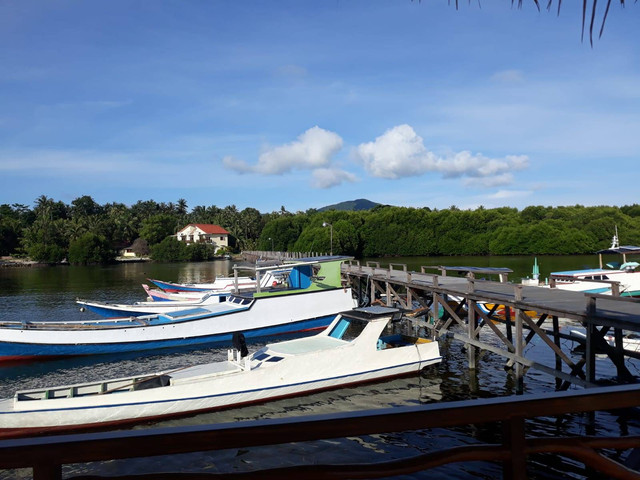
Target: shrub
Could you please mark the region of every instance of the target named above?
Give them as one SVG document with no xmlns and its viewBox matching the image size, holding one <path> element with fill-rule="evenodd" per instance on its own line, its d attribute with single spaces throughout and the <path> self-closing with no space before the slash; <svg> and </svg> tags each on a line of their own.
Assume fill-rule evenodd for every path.
<svg viewBox="0 0 640 480">
<path fill-rule="evenodd" d="M 71 264 L 91 264 L 108 263 L 114 260 L 115 256 L 115 251 L 113 250 L 104 236 L 88 232 L 78 238 L 70 243 L 69 250 L 68 259 Z"/>
</svg>

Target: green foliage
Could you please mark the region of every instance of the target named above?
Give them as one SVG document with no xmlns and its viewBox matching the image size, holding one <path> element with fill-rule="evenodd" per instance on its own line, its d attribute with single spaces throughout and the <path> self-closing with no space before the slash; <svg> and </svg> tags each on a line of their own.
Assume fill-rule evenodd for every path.
<svg viewBox="0 0 640 480">
<path fill-rule="evenodd" d="M 178 262 L 190 260 L 190 256 L 189 247 L 183 242 L 179 241 L 174 237 L 170 236 L 161 241 L 161 242 L 150 247 L 150 254 L 152 259 L 161 262 Z"/>
<path fill-rule="evenodd" d="M 66 250 L 59 245 L 38 243 L 30 246 L 30 247 L 27 251 L 28 257 L 37 262 L 53 264 L 60 263 L 66 256 Z"/>
<path fill-rule="evenodd" d="M 213 260 L 216 256 L 216 248 L 214 245 L 201 243 L 196 243 L 188 246 L 187 250 L 189 254 L 189 261 L 204 261 Z"/>
<path fill-rule="evenodd" d="M 333 253 L 358 257 L 448 255 L 579 254 L 590 253 L 609 246 L 617 226 L 622 245 L 640 245 L 640 205 L 587 207 L 580 205 L 555 207 L 545 206 L 528 206 L 521 211 L 507 207 L 489 209 L 463 210 L 455 206 L 447 209 L 412 208 L 378 205 L 368 211 L 310 210 L 291 214 L 283 205 L 279 210 L 264 214 L 253 208 L 237 209 L 235 204 L 221 208 L 214 206 L 196 206 L 188 213 L 185 199 L 174 203 L 158 203 L 151 200 L 138 202 L 131 207 L 117 203 L 99 205 L 89 196 L 78 197 L 68 205 L 44 196 L 36 199 L 33 209 L 17 204 L 0 206 L 0 255 L 25 254 L 37 261 L 55 263 L 67 257 L 78 263 L 104 261 L 74 251 L 91 249 L 87 239 L 104 238 L 109 251 L 131 246 L 135 239 L 142 238 L 150 246 L 156 245 L 154 258 L 164 261 L 210 260 L 214 255 L 215 246 L 182 244 L 171 235 L 189 223 L 209 223 L 219 225 L 231 232 L 234 250 L 267 250 Z M 333 227 L 322 227 L 325 222 Z"/>
<path fill-rule="evenodd" d="M 99 264 L 108 263 L 114 260 L 116 252 L 112 249 L 110 244 L 104 236 L 95 234 L 90 232 L 87 232 L 75 240 L 71 241 L 69 248 L 68 259 L 69 263 L 85 265 L 90 264 Z"/>
<path fill-rule="evenodd" d="M 156 214 L 146 219 L 142 222 L 142 226 L 140 230 L 140 237 L 146 240 L 151 245 L 152 245 L 162 242 L 167 237 L 175 233 L 177 226 L 177 222 L 175 218 L 168 214 Z"/>
</svg>

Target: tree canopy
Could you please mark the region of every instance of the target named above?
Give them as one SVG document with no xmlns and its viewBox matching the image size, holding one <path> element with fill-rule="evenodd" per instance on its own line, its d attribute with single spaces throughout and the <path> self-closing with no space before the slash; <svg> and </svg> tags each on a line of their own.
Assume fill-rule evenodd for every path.
<svg viewBox="0 0 640 480">
<path fill-rule="evenodd" d="M 33 209 L 17 204 L 0 206 L 0 255 L 22 255 L 41 262 L 56 263 L 66 258 L 72 263 L 104 263 L 110 261 L 118 249 L 135 246 L 140 253 L 149 252 L 153 258 L 165 261 L 186 261 L 209 260 L 218 254 L 211 245 L 187 247 L 172 236 L 176 231 L 189 223 L 214 223 L 230 231 L 235 239 L 234 250 L 266 250 L 333 253 L 358 257 L 459 255 L 586 254 L 608 247 L 616 227 L 624 244 L 640 244 L 640 205 L 610 206 L 529 206 L 521 210 L 507 207 L 489 209 L 461 210 L 453 205 L 447 209 L 400 207 L 379 205 L 370 210 L 351 211 L 341 210 L 289 212 L 283 207 L 271 213 L 262 213 L 251 207 L 240 210 L 235 206 L 196 206 L 189 212 L 185 200 L 166 204 L 149 200 L 129 206 L 115 203 L 100 205 L 87 196 L 78 198 L 68 205 L 41 195 L 36 201 Z"/>
</svg>

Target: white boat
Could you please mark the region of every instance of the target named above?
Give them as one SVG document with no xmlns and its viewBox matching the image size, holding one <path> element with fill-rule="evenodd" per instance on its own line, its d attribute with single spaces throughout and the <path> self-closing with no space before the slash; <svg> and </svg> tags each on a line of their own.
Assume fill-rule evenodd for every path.
<svg viewBox="0 0 640 480">
<path fill-rule="evenodd" d="M 213 283 L 176 283 L 153 279 L 147 279 L 152 283 L 164 291 L 173 293 L 178 292 L 232 292 L 242 290 L 256 289 L 257 284 L 256 279 L 249 277 L 232 277 L 218 276 Z"/>
<path fill-rule="evenodd" d="M 633 261 L 627 261 L 627 255 L 640 255 L 640 247 L 634 246 L 620 246 L 616 230 L 611 247 L 597 252 L 599 256 L 599 268 L 566 271 L 552 272 L 550 276 L 550 287 L 565 290 L 610 295 L 615 293 L 621 296 L 640 296 L 640 273 L 638 269 L 640 263 Z M 622 255 L 622 263 L 608 263 L 604 269 L 602 256 L 606 254 Z"/>
<path fill-rule="evenodd" d="M 80 306 L 81 311 L 87 310 L 107 318 L 122 316 L 132 316 L 137 317 L 151 314 L 170 313 L 217 304 L 226 300 L 230 294 L 210 293 L 206 293 L 199 296 L 195 299 L 191 299 L 171 301 L 147 301 L 137 302 L 130 304 L 118 304 L 105 302 L 84 300 L 78 299 L 76 301 Z"/>
<path fill-rule="evenodd" d="M 638 333 L 629 331 L 623 331 L 622 340 L 623 350 L 629 352 L 640 353 L 640 336 Z M 583 344 L 586 342 L 587 336 L 584 332 L 577 330 L 571 330 L 569 335 L 575 338 L 577 342 Z M 615 339 L 615 335 L 609 334 L 605 334 L 603 338 L 611 347 L 615 347 L 616 344 Z"/>
<path fill-rule="evenodd" d="M 244 359 L 240 351 L 230 350 L 227 361 L 187 367 L 145 375 L 56 387 L 41 388 L 16 392 L 13 398 L 0 400 L 0 437 L 33 435 L 48 431 L 93 428 L 194 413 L 260 402 L 413 373 L 441 360 L 438 342 L 393 331 L 393 327 L 403 318 L 400 310 L 383 307 L 366 307 L 338 314 L 328 327 L 317 335 L 268 345 Z"/>
<path fill-rule="evenodd" d="M 248 339 L 325 328 L 336 313 L 356 306 L 350 288 L 342 284 L 340 263 L 352 257 L 309 257 L 291 265 L 286 286 L 230 295 L 225 302 L 166 313 L 132 317 L 101 318 L 96 320 L 55 321 L 50 319 L 6 321 L 0 323 L 0 361 L 14 361 L 64 356 L 115 353 L 204 344 L 229 343 L 234 332 L 243 331 Z M 260 267 L 256 269 L 257 278 L 275 267 Z"/>
<path fill-rule="evenodd" d="M 81 311 L 88 310 L 108 318 L 123 316 L 142 316 L 151 314 L 170 313 L 212 305 L 226 301 L 232 293 L 228 292 L 223 293 L 214 291 L 194 292 L 184 292 L 168 293 L 162 290 L 152 289 L 143 283 L 144 289 L 151 300 L 129 304 L 119 304 L 78 299 L 76 301 L 81 307 Z M 262 290 L 282 284 L 283 272 L 290 273 L 291 268 L 284 269 L 278 266 L 277 270 L 267 270 L 261 277 L 260 283 Z"/>
</svg>

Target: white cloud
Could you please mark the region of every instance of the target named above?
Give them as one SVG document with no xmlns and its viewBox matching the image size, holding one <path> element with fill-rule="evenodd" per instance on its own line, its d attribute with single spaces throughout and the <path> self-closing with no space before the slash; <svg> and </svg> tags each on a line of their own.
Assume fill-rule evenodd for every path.
<svg viewBox="0 0 640 480">
<path fill-rule="evenodd" d="M 345 182 L 353 182 L 357 181 L 357 177 L 351 173 L 343 170 L 332 168 L 321 168 L 313 171 L 312 175 L 313 179 L 312 184 L 314 187 L 324 189 L 339 185 Z"/>
<path fill-rule="evenodd" d="M 50 150 L 32 151 L 20 152 L 0 151 L 0 171 L 11 172 L 31 172 L 36 171 L 41 174 L 69 175 L 96 174 L 126 171 L 134 168 L 149 168 L 138 157 L 125 153 L 107 153 L 85 150 L 80 151 Z"/>
<path fill-rule="evenodd" d="M 509 185 L 513 183 L 513 175 L 510 173 L 504 173 L 504 174 L 481 178 L 470 178 L 466 179 L 464 183 L 465 187 L 476 187 L 489 188 Z"/>
<path fill-rule="evenodd" d="M 509 155 L 502 159 L 489 158 L 481 154 L 473 154 L 467 150 L 444 157 L 437 155 L 426 148 L 421 137 L 417 135 L 411 126 L 405 124 L 391 128 L 373 142 L 362 144 L 357 147 L 356 153 L 363 162 L 365 169 L 374 177 L 394 179 L 424 174 L 430 172 L 439 172 L 446 178 L 468 177 L 486 179 L 485 186 L 510 183 L 513 179 L 509 176 L 512 171 L 525 169 L 528 165 L 528 157 Z"/>
<path fill-rule="evenodd" d="M 498 82 L 514 84 L 521 83 L 524 81 L 524 75 L 522 71 L 513 69 L 505 70 L 498 72 L 491 76 L 491 79 Z"/>
<path fill-rule="evenodd" d="M 503 199 L 520 198 L 530 196 L 533 192 L 530 190 L 501 190 L 487 197 L 493 199 L 498 199 L 502 200 Z"/>
<path fill-rule="evenodd" d="M 329 166 L 332 158 L 343 146 L 342 138 L 337 134 L 316 126 L 309 129 L 298 137 L 296 141 L 281 146 L 270 148 L 260 155 L 257 164 L 249 165 L 245 161 L 230 157 L 224 157 L 223 164 L 227 167 L 241 173 L 253 172 L 268 175 L 276 175 L 286 173 L 296 169 L 315 169 Z"/>
</svg>

